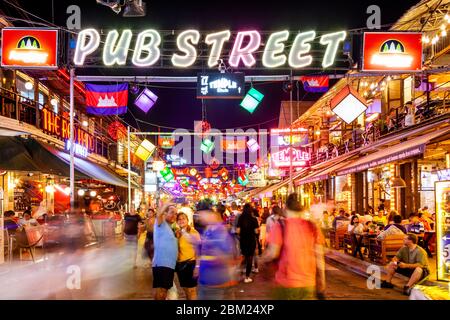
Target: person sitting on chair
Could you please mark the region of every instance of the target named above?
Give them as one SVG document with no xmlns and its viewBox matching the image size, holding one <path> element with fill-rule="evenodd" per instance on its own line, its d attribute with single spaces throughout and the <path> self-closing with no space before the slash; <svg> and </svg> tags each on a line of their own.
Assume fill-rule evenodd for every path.
<svg viewBox="0 0 450 320">
<path fill-rule="evenodd" d="M 426 278 L 430 273 L 429 271 L 427 254 L 424 249 L 417 245 L 417 236 L 413 234 L 409 234 L 405 236 L 404 242 L 405 246 L 400 249 L 387 267 L 387 276 L 386 280 L 382 281 L 381 286 L 383 288 L 394 288 L 391 282 L 395 272 L 403 275 L 409 277 L 408 283 L 404 287 L 402 292 L 406 295 L 410 295 L 412 287 L 420 281 Z"/>
</svg>

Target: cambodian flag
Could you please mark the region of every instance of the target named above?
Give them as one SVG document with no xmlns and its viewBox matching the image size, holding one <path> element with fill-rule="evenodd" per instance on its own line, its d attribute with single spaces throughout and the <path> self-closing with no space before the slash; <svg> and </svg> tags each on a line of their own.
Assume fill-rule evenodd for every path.
<svg viewBox="0 0 450 320">
<path fill-rule="evenodd" d="M 123 114 L 127 112 L 128 96 L 128 83 L 123 83 L 111 85 L 100 85 L 85 83 L 86 93 L 86 105 L 87 113 L 102 116 Z"/>
<path fill-rule="evenodd" d="M 324 92 L 328 91 L 329 85 L 329 77 L 327 76 L 304 76 L 300 78 L 303 83 L 304 89 L 307 92 Z"/>
</svg>

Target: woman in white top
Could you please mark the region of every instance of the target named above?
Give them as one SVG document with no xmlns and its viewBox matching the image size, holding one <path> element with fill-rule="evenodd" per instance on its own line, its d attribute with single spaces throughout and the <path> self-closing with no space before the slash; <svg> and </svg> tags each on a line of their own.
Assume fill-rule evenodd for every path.
<svg viewBox="0 0 450 320">
<path fill-rule="evenodd" d="M 361 251 L 361 244 L 363 237 L 364 236 L 362 236 L 365 231 L 364 224 L 359 222 L 359 219 L 357 215 L 353 215 L 351 219 L 350 223 L 348 226 L 348 233 L 351 235 L 353 244 L 353 255 L 355 258 L 358 253 L 360 257 L 364 261 L 364 257 Z"/>
</svg>

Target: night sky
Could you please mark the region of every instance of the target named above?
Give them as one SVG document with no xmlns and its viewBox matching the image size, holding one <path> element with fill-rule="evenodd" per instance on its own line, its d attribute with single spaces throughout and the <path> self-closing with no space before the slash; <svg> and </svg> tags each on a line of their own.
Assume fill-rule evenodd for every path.
<svg viewBox="0 0 450 320">
<path fill-rule="evenodd" d="M 82 28 L 91 27 L 106 29 L 115 29 L 129 28 L 136 30 L 151 28 L 158 30 L 179 30 L 194 28 L 201 31 L 229 29 L 235 31 L 252 28 L 258 30 L 277 31 L 285 29 L 296 31 L 314 30 L 331 32 L 365 27 L 367 17 L 366 8 L 374 3 L 381 7 L 382 17 L 382 25 L 393 23 L 418 0 L 386 1 L 363 0 L 353 1 L 270 1 L 173 1 L 147 0 L 147 16 L 142 18 L 126 18 L 116 14 L 107 7 L 96 4 L 95 0 L 83 1 L 56 0 L 54 4 L 54 20 L 56 25 L 65 26 L 67 17 L 66 9 L 69 4 L 77 4 L 81 7 L 82 17 Z M 155 127 L 148 126 L 141 122 L 136 122 L 135 118 L 162 126 L 193 129 L 193 120 L 201 120 L 201 102 L 195 98 L 195 83 L 179 85 L 183 88 L 178 88 L 173 84 L 152 84 L 156 86 L 168 86 L 172 88 L 151 88 L 159 97 L 157 104 L 146 115 L 131 104 L 129 113 L 125 116 L 125 120 L 141 129 L 154 131 Z M 283 91 L 281 83 L 255 85 L 256 88 L 265 94 L 265 98 L 257 110 L 252 114 L 239 107 L 239 100 L 206 102 L 207 119 L 213 127 L 221 129 L 255 125 L 267 121 L 262 127 L 269 128 L 277 126 L 281 99 L 288 99 L 288 94 Z M 18 0 L 21 6 L 30 12 L 48 21 L 52 21 L 52 0 Z M 4 2 L 0 5 L 6 14 L 21 18 L 26 18 Z M 320 96 L 312 94 L 305 94 L 300 86 L 299 97 L 308 100 L 315 100 Z M 107 74 L 108 70 L 89 69 L 80 72 L 90 74 Z M 124 75 L 134 75 L 132 68 L 115 71 Z M 152 70 L 141 71 L 140 74 L 152 74 Z M 298 95 L 294 90 L 294 100 Z M 190 74 L 196 75 L 197 69 Z"/>
</svg>

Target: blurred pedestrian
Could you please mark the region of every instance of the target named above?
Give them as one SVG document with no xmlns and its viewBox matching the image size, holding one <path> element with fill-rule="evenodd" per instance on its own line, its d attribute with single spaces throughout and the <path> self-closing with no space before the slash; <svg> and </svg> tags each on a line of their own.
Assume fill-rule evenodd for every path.
<svg viewBox="0 0 450 320">
<path fill-rule="evenodd" d="M 287 200 L 286 207 L 286 219 L 281 221 L 275 225 L 268 236 L 270 240 L 268 248 L 265 253 L 264 260 L 269 261 L 274 259 L 278 259 L 278 269 L 275 275 L 275 281 L 278 287 L 274 290 L 276 299 L 288 300 L 324 298 L 325 284 L 325 267 L 323 247 L 324 245 L 324 239 L 318 227 L 310 221 L 301 218 L 303 209 L 297 199 L 297 194 L 290 194 Z"/>
<path fill-rule="evenodd" d="M 244 283 L 249 283 L 253 281 L 250 277 L 252 271 L 253 261 L 254 256 L 257 245 L 257 236 L 259 233 L 259 225 L 256 217 L 252 213 L 254 210 L 250 204 L 245 204 L 241 215 L 238 222 L 237 229 L 237 233 L 239 236 L 240 246 L 241 252 L 244 257 L 245 269 L 245 276 Z"/>
<path fill-rule="evenodd" d="M 153 272 L 153 288 L 155 288 L 155 300 L 166 300 L 169 289 L 173 287 L 175 269 L 178 256 L 178 242 L 172 227 L 176 220 L 177 210 L 175 206 L 170 204 L 168 205 L 164 205 L 158 212 L 156 216 L 153 233 L 154 239 L 154 243 Z"/>
<path fill-rule="evenodd" d="M 234 298 L 234 287 L 237 283 L 236 276 L 236 255 L 234 243 L 232 237 L 226 228 L 219 213 L 212 210 L 211 205 L 205 202 L 200 202 L 197 206 L 197 212 L 202 222 L 206 227 L 199 247 L 199 251 L 196 268 L 196 272 L 198 272 L 198 296 L 200 300 L 227 300 Z"/>
<path fill-rule="evenodd" d="M 131 211 L 133 212 L 124 214 L 124 228 L 123 230 L 126 243 L 126 251 L 131 253 L 131 260 L 134 268 L 137 268 L 137 260 L 138 240 L 141 233 L 140 226 L 142 219 L 140 215 L 134 210 Z"/>
</svg>

